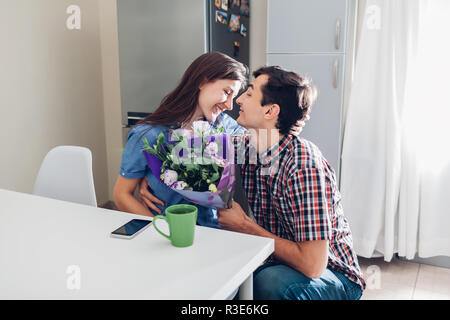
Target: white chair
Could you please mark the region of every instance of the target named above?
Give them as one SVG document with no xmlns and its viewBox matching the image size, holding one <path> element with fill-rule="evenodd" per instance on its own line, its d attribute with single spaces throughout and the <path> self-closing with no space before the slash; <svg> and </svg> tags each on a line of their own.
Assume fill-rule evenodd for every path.
<svg viewBox="0 0 450 320">
<path fill-rule="evenodd" d="M 90 150 L 84 147 L 74 146 L 58 146 L 49 151 L 42 163 L 35 182 L 33 194 L 41 196 L 93 206 L 97 207 L 92 168 L 92 155 Z"/>
</svg>

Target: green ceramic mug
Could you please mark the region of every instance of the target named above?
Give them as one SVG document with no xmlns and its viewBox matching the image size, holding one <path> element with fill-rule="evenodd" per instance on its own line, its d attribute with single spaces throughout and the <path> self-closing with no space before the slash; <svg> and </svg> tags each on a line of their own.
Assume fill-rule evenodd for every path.
<svg viewBox="0 0 450 320">
<path fill-rule="evenodd" d="M 153 225 L 158 233 L 159 233 L 171 241 L 172 245 L 176 247 L 187 247 L 193 245 L 195 227 L 197 219 L 197 207 L 193 205 L 181 204 L 169 206 L 165 211 L 166 215 L 158 215 L 153 218 Z M 170 235 L 166 235 L 157 228 L 156 223 L 157 219 L 164 219 L 169 226 Z"/>
</svg>

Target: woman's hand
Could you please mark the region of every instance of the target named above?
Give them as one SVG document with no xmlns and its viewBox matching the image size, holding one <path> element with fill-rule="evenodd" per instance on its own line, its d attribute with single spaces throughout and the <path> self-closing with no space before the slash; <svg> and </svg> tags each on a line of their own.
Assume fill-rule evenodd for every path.
<svg viewBox="0 0 450 320">
<path fill-rule="evenodd" d="M 303 129 L 306 123 L 310 118 L 309 114 L 308 116 L 307 114 L 304 119 L 305 120 L 301 120 L 297 121 L 297 122 L 292 129 L 291 128 L 290 134 L 297 136 L 299 136 Z"/>
<path fill-rule="evenodd" d="M 116 205 L 120 211 L 143 215 L 148 216 L 154 216 L 148 209 L 143 202 L 138 199 L 133 195 L 142 178 L 131 179 L 123 177 L 119 174 L 114 187 L 114 201 Z"/>
<path fill-rule="evenodd" d="M 155 204 L 155 203 L 159 204 L 164 207 L 166 207 L 165 206 L 164 202 L 159 199 L 152 194 L 149 190 L 150 189 L 151 191 L 147 178 L 143 178 L 141 182 L 139 188 L 139 196 L 141 200 L 141 202 L 147 206 L 147 207 L 153 211 L 159 213 L 157 214 L 161 214 L 162 212 Z"/>
</svg>

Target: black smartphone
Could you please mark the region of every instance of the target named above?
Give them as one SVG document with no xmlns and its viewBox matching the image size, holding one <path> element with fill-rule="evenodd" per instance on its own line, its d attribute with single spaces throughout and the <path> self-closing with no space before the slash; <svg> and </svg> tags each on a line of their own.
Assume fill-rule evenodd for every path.
<svg viewBox="0 0 450 320">
<path fill-rule="evenodd" d="M 131 239 L 144 230 L 153 222 L 149 220 L 147 220 L 133 219 L 124 225 L 115 230 L 111 233 L 111 236 L 114 237 L 126 239 Z"/>
</svg>

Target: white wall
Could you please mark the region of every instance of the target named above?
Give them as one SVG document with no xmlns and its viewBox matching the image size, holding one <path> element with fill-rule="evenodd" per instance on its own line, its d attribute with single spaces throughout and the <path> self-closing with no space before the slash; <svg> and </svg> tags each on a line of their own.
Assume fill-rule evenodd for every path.
<svg viewBox="0 0 450 320">
<path fill-rule="evenodd" d="M 93 166 L 98 204 L 108 200 L 108 185 L 105 134 L 105 120 L 103 112 L 102 73 L 99 27 L 99 10 L 97 1 L 87 0 L 0 0 L 0 117 L 1 121 L 0 132 L 0 188 L 31 193 L 41 161 L 52 147 L 59 145 L 76 145 L 88 147 L 93 152 Z M 80 5 L 82 21 L 81 30 L 67 30 L 66 25 L 67 14 L 65 9 L 71 4 Z"/>
<path fill-rule="evenodd" d="M 119 56 L 118 45 L 117 6 L 116 0 L 99 0 L 100 16 L 100 27 L 103 77 L 103 92 L 105 129 L 106 135 L 106 153 L 108 168 L 108 179 L 109 183 L 108 190 L 109 199 L 113 200 L 113 190 L 115 182 L 117 178 L 122 156 L 122 121 L 120 87 Z"/>
<path fill-rule="evenodd" d="M 251 8 L 250 25 L 249 31 L 250 35 L 250 71 L 252 72 L 262 66 L 266 65 L 266 55 L 267 31 L 266 33 L 267 25 L 267 0 L 252 0 L 250 4 Z"/>
</svg>

